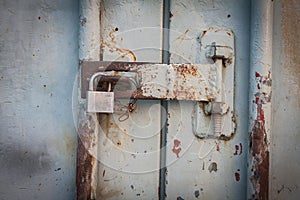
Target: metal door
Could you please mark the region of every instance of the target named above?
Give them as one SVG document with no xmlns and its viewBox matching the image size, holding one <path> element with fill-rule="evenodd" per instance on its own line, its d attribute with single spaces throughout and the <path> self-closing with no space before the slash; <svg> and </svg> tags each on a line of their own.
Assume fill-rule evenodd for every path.
<svg viewBox="0 0 300 200">
<path fill-rule="evenodd" d="M 200 138 L 195 136 L 193 120 L 197 114 L 197 108 L 205 105 L 194 101 L 174 100 L 137 100 L 135 109 L 124 121 L 121 117 L 124 110 L 120 109 L 112 114 L 96 114 L 86 113 L 84 91 L 81 87 L 80 99 L 79 130 L 77 170 L 77 199 L 245 199 L 247 192 L 247 164 L 248 118 L 248 95 L 250 7 L 250 1 L 229 0 L 193 1 L 189 0 L 181 1 L 131 1 L 127 0 L 117 1 L 104 0 L 100 1 L 87 1 L 81 0 L 80 60 L 82 60 L 80 80 L 82 84 L 88 78 L 83 75 L 89 71 L 133 65 L 140 62 L 157 63 L 184 63 L 203 64 L 204 60 L 199 40 L 203 37 L 207 30 L 233 30 L 235 41 L 234 45 L 235 67 L 234 75 L 230 77 L 234 82 L 234 87 L 225 89 L 227 94 L 231 93 L 234 97 L 231 122 L 235 124 L 235 130 L 230 137 Z M 119 107 L 126 106 L 130 101 L 119 102 Z M 151 69 L 143 71 L 147 76 L 151 76 Z M 123 61 L 128 63 L 117 63 Z"/>
</svg>

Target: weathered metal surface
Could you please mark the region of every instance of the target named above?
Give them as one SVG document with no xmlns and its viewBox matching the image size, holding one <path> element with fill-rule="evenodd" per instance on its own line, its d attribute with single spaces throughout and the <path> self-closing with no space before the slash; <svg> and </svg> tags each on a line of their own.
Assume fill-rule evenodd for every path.
<svg viewBox="0 0 300 200">
<path fill-rule="evenodd" d="M 153 1 L 129 1 L 125 0 L 119 1 L 112 1 L 106 0 L 101 2 L 100 18 L 101 42 L 101 60 L 108 61 L 155 62 L 161 62 L 161 17 L 162 13 L 161 12 L 162 2 L 157 0 Z"/>
<path fill-rule="evenodd" d="M 230 65 L 235 62 L 234 33 L 230 30 L 226 30 L 223 28 L 213 28 L 211 27 L 206 30 L 203 31 L 199 39 L 200 40 L 201 50 L 205 52 L 205 56 L 209 58 L 211 58 L 215 60 L 218 59 L 222 59 L 225 65 Z"/>
<path fill-rule="evenodd" d="M 162 64 L 160 65 L 149 65 L 144 68 L 138 69 L 137 72 L 141 74 L 141 89 L 142 95 L 147 97 L 154 98 L 159 98 L 173 100 L 183 100 L 204 101 L 208 101 L 211 95 L 213 99 L 215 94 L 210 94 L 207 89 L 209 88 L 207 79 L 204 77 L 208 77 L 210 72 L 210 65 L 177 64 Z"/>
<path fill-rule="evenodd" d="M 76 146 L 76 131 L 72 115 L 72 89 L 78 67 L 78 26 L 77 22 L 78 16 L 78 8 L 77 1 L 69 0 L 62 1 L 16 0 L 0 0 L 0 7 L 0 118 L 0 199 L 8 199 L 12 200 L 23 199 L 65 200 L 75 198 L 75 168 Z"/>
<path fill-rule="evenodd" d="M 92 0 L 90 1 L 80 0 L 79 19 L 78 26 L 79 24 L 79 60 L 91 60 L 91 61 L 100 59 L 100 31 L 100 23 L 99 19 L 100 11 L 100 4 L 101 0 Z"/>
<path fill-rule="evenodd" d="M 249 121 L 249 155 L 248 157 L 249 169 L 248 182 L 249 180 L 248 191 L 248 198 L 253 199 L 269 199 L 269 148 L 270 134 L 271 112 L 271 103 L 272 67 L 272 36 L 273 14 L 273 1 L 263 1 L 255 0 L 252 2 L 251 25 L 252 30 L 251 35 L 250 50 L 251 54 L 250 63 L 250 91 L 249 99 L 250 104 Z"/>
<path fill-rule="evenodd" d="M 246 166 L 247 138 L 246 134 L 247 130 L 248 106 L 248 97 L 247 93 L 248 89 L 249 50 L 249 37 L 250 1 L 231 1 L 217 0 L 213 1 L 171 1 L 171 22 L 170 41 L 171 63 L 205 63 L 210 62 L 205 56 L 205 51 L 200 51 L 201 47 L 199 41 L 204 31 L 211 27 L 216 29 L 223 28 L 232 30 L 235 34 L 236 57 L 235 62 L 235 87 L 225 87 L 224 95 L 234 93 L 234 115 L 229 120 L 236 120 L 236 131 L 234 136 L 231 140 L 227 140 L 205 139 L 207 140 L 196 139 L 192 129 L 191 116 L 195 116 L 195 105 L 191 102 L 170 102 L 168 123 L 169 123 L 168 129 L 166 195 L 166 199 L 246 199 Z M 203 108 L 204 106 L 201 102 L 198 106 L 201 113 L 199 116 L 205 116 Z M 200 119 L 201 125 L 210 123 L 210 116 L 205 120 Z M 233 78 L 225 75 L 223 78 Z"/>
<path fill-rule="evenodd" d="M 286 199 L 298 199 L 300 195 L 300 191 L 299 182 L 300 172 L 299 168 L 300 164 L 300 95 L 300 42 L 299 38 L 300 30 L 299 22 L 300 16 L 300 5 L 298 0 L 276 0 L 274 4 L 273 42 L 272 85 L 272 114 L 270 142 L 270 154 L 269 199 L 275 200 Z"/>
<path fill-rule="evenodd" d="M 216 67 L 211 69 L 212 72 L 209 78 L 210 91 L 216 95 L 212 102 L 225 102 L 229 108 L 227 116 L 222 116 L 216 113 L 208 116 L 202 114 L 206 112 L 199 103 L 195 105 L 193 117 L 193 131 L 196 136 L 200 138 L 219 138 L 228 140 L 234 135 L 235 131 L 234 110 L 234 95 L 227 90 L 227 88 L 234 88 L 234 71 L 235 65 L 234 42 L 234 35 L 232 31 L 224 29 L 210 28 L 203 31 L 199 37 L 201 54 L 203 57 L 203 53 L 208 58 L 214 60 Z M 221 87 L 221 91 L 217 89 Z M 203 106 L 207 108 L 207 105 Z"/>
<path fill-rule="evenodd" d="M 231 79 L 224 79 L 228 82 L 222 82 L 222 78 L 220 81 L 222 83 L 218 86 L 214 83 L 218 81 L 214 75 L 215 71 L 214 69 L 218 66 L 222 68 L 222 64 L 218 63 L 212 64 L 172 64 L 168 65 L 164 64 L 130 64 L 124 63 L 122 67 L 120 63 L 114 64 L 110 64 L 110 71 L 105 67 L 106 63 L 99 62 L 95 68 L 99 71 L 106 71 L 107 75 L 121 76 L 131 76 L 129 72 L 136 73 L 138 77 L 134 77 L 137 83 L 136 90 L 132 92 L 132 97 L 139 99 L 157 99 L 182 100 L 203 101 L 207 102 L 215 99 L 218 94 L 223 90 L 222 85 L 232 88 L 234 88 L 233 81 L 234 70 L 232 64 L 223 69 L 223 73 L 230 77 L 231 73 Z M 92 70 L 88 70 L 84 68 L 90 68 L 89 63 L 84 61 L 82 71 L 82 87 L 87 87 L 87 83 L 90 79 Z M 228 105 L 230 105 L 233 111 L 233 95 L 227 94 Z M 95 61 L 90 65 L 95 67 Z M 113 66 L 117 66 L 115 71 Z M 122 96 L 117 94 L 116 94 L 116 96 Z M 84 92 L 82 88 L 82 92 Z"/>
<path fill-rule="evenodd" d="M 84 109 L 82 108 L 81 114 L 79 114 L 87 120 L 79 120 L 80 124 L 78 126 L 78 139 L 77 152 L 76 171 L 77 169 L 76 176 L 76 195 L 78 200 L 82 200 L 91 199 L 92 189 L 92 171 L 95 164 L 96 160 L 94 156 L 90 154 L 89 150 L 91 147 L 93 141 L 94 141 L 96 125 L 95 122 L 92 118 L 92 116 L 87 116 L 83 113 Z"/>
<path fill-rule="evenodd" d="M 75 113 L 77 120 L 77 131 L 78 129 L 77 141 L 78 145 L 77 150 L 76 173 L 76 199 L 81 200 L 86 200 L 95 199 L 95 180 L 93 176 L 97 168 L 97 164 L 98 160 L 93 152 L 95 152 L 93 144 L 96 144 L 98 133 L 98 123 L 96 114 L 90 114 L 86 113 L 85 102 L 80 97 L 82 93 L 79 91 L 79 97 L 75 100 L 79 105 Z M 99 19 L 100 11 L 100 0 L 95 0 L 89 1 L 81 0 L 80 3 L 79 35 L 79 58 L 81 62 L 85 60 L 100 60 L 100 24 L 99 20 L 91 20 L 94 19 Z M 79 85 L 81 84 L 80 78 L 79 79 Z M 79 71 L 81 77 L 82 71 Z"/>
<path fill-rule="evenodd" d="M 121 83 L 118 76 L 132 76 L 136 73 L 128 72 L 124 73 L 124 65 L 117 62 L 101 62 L 105 69 L 99 67 L 99 62 L 91 62 L 90 68 L 81 67 L 81 77 L 85 77 L 82 83 L 80 98 L 81 106 L 85 103 L 85 93 L 87 89 L 88 78 L 96 71 L 114 71 L 109 78 L 113 78 L 114 89 L 121 91 L 115 93 L 115 97 L 128 97 L 124 99 L 118 99 L 115 105 L 116 112 L 112 115 L 102 114 L 98 115 L 94 114 L 83 116 L 78 124 L 85 123 L 90 115 L 93 120 L 97 118 L 97 124 L 96 129 L 90 132 L 82 131 L 85 149 L 78 149 L 85 155 L 89 155 L 95 159 L 95 164 L 88 156 L 82 161 L 84 172 L 87 178 L 86 182 L 78 186 L 88 193 L 87 199 L 133 199 L 137 198 L 150 199 L 157 199 L 159 155 L 158 149 L 159 141 L 160 111 L 159 101 L 136 101 L 136 108 L 126 113 L 130 90 L 126 91 L 120 86 L 127 81 Z M 103 60 L 118 61 L 133 61 L 132 65 L 138 65 L 140 61 L 156 63 L 160 62 L 160 29 L 151 30 L 151 28 L 146 29 L 140 28 L 145 26 L 152 27 L 160 27 L 160 1 L 100 1 L 82 1 L 95 6 L 94 8 L 88 7 L 88 13 L 80 19 L 88 26 L 82 26 L 83 31 L 97 35 L 95 40 L 89 40 L 86 47 L 84 41 L 88 39 L 85 35 L 81 35 L 82 47 L 83 65 L 86 65 L 84 60 L 95 61 Z M 106 79 L 102 78 L 97 86 L 99 90 Z M 125 113 L 129 117 L 125 120 L 120 120 Z M 148 39 L 144 37 L 145 33 L 151 35 Z M 85 111 L 83 105 L 80 110 Z M 100 41 L 97 40 L 100 35 Z"/>
</svg>

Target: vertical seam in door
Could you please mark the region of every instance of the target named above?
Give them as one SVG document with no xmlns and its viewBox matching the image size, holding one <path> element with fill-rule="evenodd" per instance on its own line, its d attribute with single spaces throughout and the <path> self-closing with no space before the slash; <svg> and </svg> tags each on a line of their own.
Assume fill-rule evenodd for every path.
<svg viewBox="0 0 300 200">
<path fill-rule="evenodd" d="M 166 100 L 162 100 L 161 103 L 161 121 L 160 142 L 160 161 L 159 182 L 159 191 L 158 189 L 159 196 L 159 200 L 164 200 L 166 196 L 166 155 L 167 133 L 167 125 L 168 120 L 167 116 L 168 112 L 168 101 Z M 163 3 L 163 7 L 162 28 L 162 63 L 165 64 L 169 64 L 169 35 L 170 21 L 169 17 L 170 9 L 170 0 L 164 0 Z"/>
</svg>

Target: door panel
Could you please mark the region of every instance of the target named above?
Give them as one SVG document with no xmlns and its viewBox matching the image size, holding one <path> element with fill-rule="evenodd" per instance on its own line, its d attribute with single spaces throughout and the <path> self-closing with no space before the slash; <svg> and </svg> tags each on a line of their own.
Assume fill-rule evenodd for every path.
<svg viewBox="0 0 300 200">
<path fill-rule="evenodd" d="M 160 46 L 161 46 L 161 31 L 159 27 L 161 27 L 161 12 L 162 2 L 157 0 L 153 1 L 141 1 L 137 0 L 131 1 L 128 0 L 116 1 L 103 0 L 105 1 L 101 1 L 101 14 L 100 19 L 101 45 L 102 57 L 104 61 L 133 61 L 160 62 L 161 58 Z"/>
<path fill-rule="evenodd" d="M 95 199 L 158 199 L 158 194 L 157 190 L 159 186 L 159 162 L 160 114 L 161 110 L 159 101 L 153 101 L 149 100 L 137 101 L 135 110 L 131 112 L 129 118 L 123 121 L 124 117 L 120 118 L 125 113 L 124 106 L 128 105 L 129 100 L 121 100 L 116 107 L 123 107 L 123 110 L 117 111 L 111 115 L 100 114 L 98 118 L 100 122 L 101 131 L 99 133 L 97 156 L 98 160 L 97 173 L 94 178 L 96 187 Z M 161 44 L 161 33 L 159 28 L 161 25 L 161 1 L 131 1 L 127 0 L 119 1 L 112 1 L 106 0 L 101 2 L 100 30 L 101 36 L 101 57 L 103 61 L 143 61 L 160 63 L 161 57 L 160 46 Z"/>
<path fill-rule="evenodd" d="M 193 122 L 196 111 L 196 106 L 204 107 L 203 102 L 169 100 L 167 104 L 168 114 L 166 115 L 167 125 L 166 133 L 160 129 L 164 120 L 163 109 L 160 101 L 148 100 L 137 100 L 136 107 L 125 120 L 121 119 L 130 100 L 116 100 L 115 105 L 115 112 L 111 114 L 96 114 L 99 123 L 98 133 L 93 155 L 99 161 L 93 166 L 92 177 L 92 199 L 158 199 L 160 194 L 160 199 L 246 199 L 246 176 L 247 170 L 246 161 L 247 141 L 249 48 L 249 10 L 250 2 L 234 0 L 194 1 L 171 1 L 171 11 L 163 9 L 163 3 L 159 1 L 112 1 L 106 0 L 101 2 L 100 29 L 101 50 L 100 61 L 130 61 L 158 63 L 166 58 L 162 59 L 162 41 L 167 41 L 166 36 L 170 39 L 169 51 L 170 55 L 170 63 L 179 63 L 210 64 L 214 61 L 205 59 L 205 53 L 201 51 L 200 39 L 203 32 L 211 27 L 215 29 L 231 29 L 235 35 L 235 77 L 228 77 L 235 80 L 235 88 L 225 88 L 226 93 L 234 93 L 234 117 L 229 120 L 234 120 L 237 126 L 234 135 L 226 140 L 216 139 L 200 139 L 195 136 Z M 170 35 L 162 33 L 162 26 L 163 16 L 170 16 Z M 167 134 L 166 153 L 160 149 L 162 134 Z M 166 162 L 166 174 L 158 169 Z M 161 194 L 166 187 L 165 196 Z M 208 123 L 201 120 L 199 123 Z M 165 183 L 161 180 L 166 177 Z"/>
<path fill-rule="evenodd" d="M 235 33 L 235 50 L 236 54 L 235 75 L 235 80 L 236 88 L 230 88 L 235 94 L 235 120 L 238 125 L 234 137 L 229 141 L 209 139 L 197 139 L 193 133 L 192 124 L 192 118 L 195 102 L 169 102 L 169 122 L 167 144 L 167 158 L 166 199 L 246 199 L 246 174 L 247 170 L 246 166 L 247 122 L 247 102 L 248 100 L 247 95 L 248 63 L 249 59 L 248 55 L 249 23 L 249 1 L 215 1 L 171 1 L 170 43 L 171 63 L 199 63 L 208 62 L 201 56 L 199 38 L 202 32 L 210 27 L 230 29 Z"/>
</svg>

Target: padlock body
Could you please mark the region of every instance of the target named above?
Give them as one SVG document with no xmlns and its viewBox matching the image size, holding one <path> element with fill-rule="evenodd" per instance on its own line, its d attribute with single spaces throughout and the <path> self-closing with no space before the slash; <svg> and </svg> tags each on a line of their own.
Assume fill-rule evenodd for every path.
<svg viewBox="0 0 300 200">
<path fill-rule="evenodd" d="M 114 94 L 113 92 L 109 92 L 91 91 L 87 91 L 87 112 L 96 113 L 113 113 L 114 109 Z"/>
</svg>

